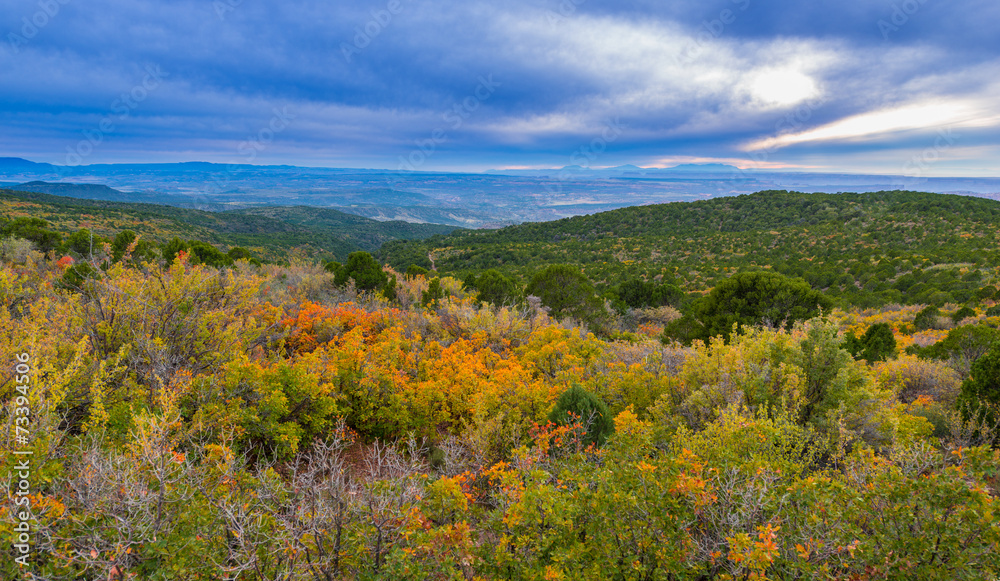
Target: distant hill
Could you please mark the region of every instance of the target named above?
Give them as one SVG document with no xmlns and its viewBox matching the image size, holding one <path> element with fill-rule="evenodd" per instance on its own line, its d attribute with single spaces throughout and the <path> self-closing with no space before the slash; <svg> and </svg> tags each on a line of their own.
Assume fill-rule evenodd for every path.
<svg viewBox="0 0 1000 581">
<path fill-rule="evenodd" d="M 704 290 L 741 269 L 763 268 L 805 278 L 810 284 L 858 305 L 891 303 L 964 302 L 983 282 L 1000 280 L 1000 202 L 980 198 L 901 191 L 854 194 L 807 194 L 784 191 L 763 191 L 755 194 L 698 201 L 633 207 L 550 222 L 524 224 L 493 231 L 462 231 L 421 241 L 387 243 L 381 250 L 384 261 L 403 269 L 411 263 L 429 266 L 428 254 L 433 256 L 438 270 L 460 276 L 494 267 L 524 280 L 547 264 L 564 263 L 579 265 L 597 284 L 614 285 L 628 275 L 676 277 L 689 291 Z"/>
<path fill-rule="evenodd" d="M 33 181 L 14 186 L 10 189 L 19 191 L 43 193 L 60 196 L 77 198 L 128 202 L 134 201 L 135 197 L 123 192 L 116 190 L 105 185 L 94 184 L 50 183 L 42 181 Z"/>
<path fill-rule="evenodd" d="M 699 173 L 732 173 L 742 171 L 738 168 L 730 165 L 715 163 L 707 163 L 703 164 L 683 164 L 661 170 L 659 171 Z"/>
<path fill-rule="evenodd" d="M 434 235 L 452 233 L 457 228 L 449 225 L 412 223 L 404 221 L 380 221 L 332 209 L 304 206 L 282 207 L 281 205 L 223 212 L 224 215 L 235 215 L 267 217 L 282 223 L 296 226 L 310 232 L 323 233 L 328 236 L 338 236 L 345 242 L 357 244 L 358 249 L 374 252 L 389 240 L 407 240 L 424 238 Z"/>
<path fill-rule="evenodd" d="M 10 157 L 0 157 L 0 170 L 15 169 L 43 169 L 46 167 L 52 167 L 50 164 L 33 162 L 22 158 Z"/>
<path fill-rule="evenodd" d="M 591 168 L 578 165 L 571 165 L 553 169 L 499 170 L 488 170 L 484 173 L 505 174 L 531 176 L 561 174 L 598 177 L 603 176 L 618 176 L 638 173 L 653 175 L 676 173 L 726 174 L 741 172 L 739 168 L 730 165 L 717 163 L 705 163 L 703 164 L 683 164 L 667 168 L 645 168 L 631 164 L 606 168 Z"/>
<path fill-rule="evenodd" d="M 344 260 L 350 252 L 361 250 L 375 252 L 385 241 L 422 238 L 453 231 L 455 227 L 432 224 L 411 224 L 399 222 L 381 222 L 329 209 L 297 207 L 274 207 L 222 212 L 211 212 L 152 204 L 75 198 L 36 192 L 28 192 L 3 189 L 0 193 L 0 212 L 6 220 L 24 216 L 46 219 L 57 230 L 67 234 L 85 227 L 107 238 L 122 230 L 130 229 L 153 241 L 163 242 L 175 237 L 201 240 L 225 247 L 242 246 L 249 248 L 261 258 L 276 261 L 284 261 L 292 254 Z"/>
</svg>

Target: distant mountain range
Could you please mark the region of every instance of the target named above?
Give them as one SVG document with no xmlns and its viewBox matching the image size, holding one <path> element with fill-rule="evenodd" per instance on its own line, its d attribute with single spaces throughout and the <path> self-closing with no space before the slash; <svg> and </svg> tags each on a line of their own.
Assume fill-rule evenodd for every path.
<svg viewBox="0 0 1000 581">
<path fill-rule="evenodd" d="M 485 174 L 528 176 L 542 177 L 548 176 L 571 175 L 575 177 L 650 176 L 667 176 L 681 174 L 727 175 L 753 172 L 755 170 L 743 170 L 734 166 L 716 163 L 684 164 L 667 168 L 644 168 L 630 164 L 616 167 L 595 169 L 576 165 L 572 165 L 555 169 L 518 169 L 486 170 Z"/>
<path fill-rule="evenodd" d="M 382 221 L 437 223 L 467 228 L 494 228 L 524 222 L 548 221 L 626 207 L 741 195 L 763 190 L 790 189 L 806 192 L 868 192 L 902 189 L 1000 198 L 1000 178 L 928 178 L 842 174 L 818 174 L 748 170 L 717 163 L 679 165 L 671 168 L 643 168 L 633 165 L 596 169 L 574 166 L 544 170 L 497 170 L 481 173 L 416 172 L 363 169 L 238 165 L 199 162 L 144 164 L 103 164 L 66 167 L 9 157 L 0 159 L 0 186 L 81 198 L 152 203 L 212 211 L 219 211 L 275 206 L 308 206 L 329 208 Z"/>
</svg>

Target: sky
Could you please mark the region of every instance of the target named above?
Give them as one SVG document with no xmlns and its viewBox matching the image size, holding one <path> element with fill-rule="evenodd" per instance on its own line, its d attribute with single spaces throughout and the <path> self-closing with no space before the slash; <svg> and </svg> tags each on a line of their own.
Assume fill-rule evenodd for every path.
<svg viewBox="0 0 1000 581">
<path fill-rule="evenodd" d="M 749 169 L 935 176 L 1000 176 L 1000 3 L 995 0 L 439 0 L 3 0 L 0 13 L 0 155 L 65 165 L 101 163 L 201 161 L 442 171 L 562 167 L 566 165 L 668 167 L 683 163 L 727 163 Z"/>
</svg>

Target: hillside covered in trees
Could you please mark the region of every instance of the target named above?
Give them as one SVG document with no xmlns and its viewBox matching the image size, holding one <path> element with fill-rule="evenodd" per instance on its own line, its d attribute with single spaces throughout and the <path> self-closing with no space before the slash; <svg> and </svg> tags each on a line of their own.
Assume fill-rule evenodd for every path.
<svg viewBox="0 0 1000 581">
<path fill-rule="evenodd" d="M 430 255 L 438 271 L 460 276 L 493 268 L 525 283 L 542 264 L 575 264 L 597 285 L 612 285 L 626 277 L 668 278 L 687 291 L 704 291 L 742 269 L 768 269 L 792 277 L 801 277 L 842 305 L 873 306 L 895 303 L 908 304 L 966 302 L 984 280 L 996 280 L 1000 263 L 1000 202 L 980 198 L 898 191 L 860 194 L 807 194 L 771 190 L 746 196 L 716 198 L 704 201 L 634 207 L 552 222 L 524 224 L 495 231 L 462 231 L 417 242 L 392 242 L 382 247 L 381 259 L 399 269 L 414 263 L 430 269 Z"/>
<path fill-rule="evenodd" d="M 216 212 L 210 212 L 152 204 L 70 198 L 34 192 L 21 192 L 0 189 L 0 215 L 8 221 L 18 218 L 44 219 L 52 230 L 68 236 L 82 228 L 109 239 L 127 229 L 135 232 L 149 242 L 162 243 L 176 237 L 206 242 L 227 248 L 234 246 L 245 247 L 261 260 L 288 261 L 289 255 L 327 259 L 334 257 L 344 260 L 349 253 L 360 250 L 374 252 L 388 240 L 426 237 L 451 232 L 455 227 L 401 222 L 381 222 L 325 208 L 300 207 L 274 207 Z"/>
<path fill-rule="evenodd" d="M 0 579 L 427 580 L 991 579 L 1000 574 L 1000 295 L 996 286 L 998 205 L 982 200 L 904 193 L 836 197 L 780 193 L 635 209 L 563 221 L 384 245 L 385 264 L 364 250 L 322 262 L 295 252 L 282 265 L 258 249 L 216 242 L 231 213 L 140 214 L 139 210 L 0 195 L 8 216 L 0 226 L 0 393 Z M 328 218 L 310 209 L 234 213 L 241 220 L 321 231 Z M 791 276 L 829 269 L 874 274 L 847 292 Z M 907 275 L 916 280 L 904 293 L 895 286 Z"/>
</svg>

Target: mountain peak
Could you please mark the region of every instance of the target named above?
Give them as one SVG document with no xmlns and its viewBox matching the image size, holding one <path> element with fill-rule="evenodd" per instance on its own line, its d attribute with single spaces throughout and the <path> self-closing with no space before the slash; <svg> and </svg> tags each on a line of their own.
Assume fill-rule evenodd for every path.
<svg viewBox="0 0 1000 581">
<path fill-rule="evenodd" d="M 740 171 L 740 169 L 731 165 L 719 163 L 711 163 L 695 164 L 683 164 L 666 169 L 666 171 L 698 172 L 705 173 L 730 172 L 735 172 Z"/>
</svg>

